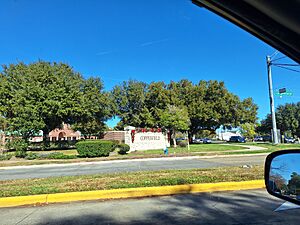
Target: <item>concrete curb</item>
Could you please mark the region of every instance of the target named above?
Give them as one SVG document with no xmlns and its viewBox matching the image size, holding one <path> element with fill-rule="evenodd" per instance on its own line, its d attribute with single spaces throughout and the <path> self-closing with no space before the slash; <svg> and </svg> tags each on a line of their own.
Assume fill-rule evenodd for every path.
<svg viewBox="0 0 300 225">
<path fill-rule="evenodd" d="M 130 188 L 107 190 L 90 191 L 76 192 L 49 194 L 26 196 L 12 197 L 0 198 L 0 207 L 13 207 L 27 205 L 35 205 L 53 203 L 58 203 L 79 201 L 94 200 L 120 199 L 125 198 L 145 197 L 191 193 L 223 191 L 243 190 L 265 188 L 264 180 L 252 180 L 254 181 L 230 182 L 212 183 L 198 184 L 182 185 L 166 186 L 152 187 Z"/>
</svg>

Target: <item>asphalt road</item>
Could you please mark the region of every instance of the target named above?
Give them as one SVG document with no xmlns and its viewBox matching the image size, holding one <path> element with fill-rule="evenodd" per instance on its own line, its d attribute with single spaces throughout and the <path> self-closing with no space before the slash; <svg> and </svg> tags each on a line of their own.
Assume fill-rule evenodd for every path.
<svg viewBox="0 0 300 225">
<path fill-rule="evenodd" d="M 5 208 L 0 209 L 0 225 L 7 225 L 91 225 L 96 224 L 117 225 L 121 224 L 132 225 L 169 224 L 176 225 L 183 224 L 194 225 L 198 224 L 231 225 L 277 225 L 282 224 L 287 225 L 298 225 L 299 221 L 300 209 L 294 209 L 276 212 L 274 211 L 284 202 L 269 195 L 263 190 L 252 190 L 250 191 L 241 191 L 198 194 L 190 194 L 148 198 L 105 201 L 82 202 L 63 204 L 54 204 L 50 205 L 33 207 Z"/>
<path fill-rule="evenodd" d="M 170 169 L 182 169 L 205 168 L 209 168 L 230 166 L 255 165 L 263 165 L 266 155 L 253 155 L 251 156 L 220 157 L 212 158 L 168 158 L 152 159 L 130 160 L 111 161 L 93 162 L 85 163 L 63 164 L 41 165 L 4 168 L 6 167 L 0 168 L 0 180 L 24 179 L 29 178 L 40 178 L 60 176 L 85 175 L 86 174 L 100 174 L 120 172 L 145 171 L 150 171 Z"/>
</svg>

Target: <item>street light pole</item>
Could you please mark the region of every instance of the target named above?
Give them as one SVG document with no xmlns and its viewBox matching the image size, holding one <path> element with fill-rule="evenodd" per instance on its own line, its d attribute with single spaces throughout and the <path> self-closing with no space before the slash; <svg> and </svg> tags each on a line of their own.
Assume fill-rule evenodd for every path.
<svg viewBox="0 0 300 225">
<path fill-rule="evenodd" d="M 272 126 L 273 130 L 272 134 L 273 138 L 273 144 L 278 144 L 277 126 L 276 125 L 275 109 L 274 105 L 273 88 L 272 82 L 271 65 L 271 57 L 269 56 L 267 56 L 267 63 L 268 77 L 269 93 L 270 103 L 270 107 L 272 119 Z"/>
</svg>

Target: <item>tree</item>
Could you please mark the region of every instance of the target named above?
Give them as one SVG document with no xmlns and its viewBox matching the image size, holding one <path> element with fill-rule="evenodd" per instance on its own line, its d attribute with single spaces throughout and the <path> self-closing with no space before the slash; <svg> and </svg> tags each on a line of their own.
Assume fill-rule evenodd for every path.
<svg viewBox="0 0 300 225">
<path fill-rule="evenodd" d="M 168 110 L 168 105 L 172 105 L 181 108 L 186 108 L 188 112 L 188 116 L 190 120 L 190 124 L 189 131 L 191 135 L 195 134 L 202 130 L 209 130 L 213 132 L 222 125 L 230 127 L 239 125 L 242 123 L 256 123 L 257 108 L 252 99 L 248 98 L 242 101 L 235 95 L 229 92 L 226 88 L 224 82 L 212 81 L 200 81 L 197 85 L 188 80 L 184 79 L 177 82 L 172 81 L 168 84 L 161 82 L 153 82 L 148 85 L 142 82 L 134 81 L 123 82 L 122 85 L 115 86 L 112 92 L 113 99 L 117 106 L 116 115 L 120 116 L 122 121 L 118 124 L 118 128 L 123 128 L 125 124 L 140 127 L 150 126 L 148 127 L 161 126 L 158 122 L 160 119 L 160 112 Z"/>
<path fill-rule="evenodd" d="M 275 186 L 277 190 L 273 190 L 276 191 L 286 191 L 288 190 L 287 186 L 287 182 L 282 175 L 281 175 L 277 173 L 273 174 L 270 175 L 270 180 L 272 180 L 275 184 Z"/>
<path fill-rule="evenodd" d="M 276 118 L 277 128 L 280 129 L 280 130 L 282 134 L 286 133 L 290 133 L 293 135 L 300 136 L 300 102 L 296 103 L 288 103 L 284 105 L 279 105 L 276 109 L 276 114 L 275 112 Z M 261 125 L 257 128 L 257 131 L 263 133 L 269 133 L 272 128 L 272 119 L 270 114 L 268 114 L 265 119 L 261 121 Z"/>
<path fill-rule="evenodd" d="M 63 122 L 71 124 L 91 120 L 95 120 L 102 122 L 109 117 L 109 102 L 103 90 L 102 82 L 98 79 L 91 78 L 86 80 L 78 73 L 73 70 L 69 65 L 62 63 L 54 63 L 40 61 L 26 65 L 25 63 L 12 64 L 8 66 L 4 66 L 0 78 L 1 87 L 0 94 L 1 113 L 7 121 L 8 129 L 12 131 L 17 131 L 25 140 L 41 129 L 44 135 L 44 140 L 46 140 L 48 133 L 55 128 L 60 126 Z"/>
<path fill-rule="evenodd" d="M 240 125 L 242 135 L 250 139 L 253 139 L 256 134 L 255 128 L 256 128 L 255 124 L 251 123 L 245 123 Z"/>
<path fill-rule="evenodd" d="M 172 136 L 174 147 L 176 147 L 176 143 L 175 136 L 176 131 L 185 131 L 189 130 L 190 122 L 187 109 L 184 107 L 177 107 L 173 105 L 168 105 L 166 110 L 162 110 L 160 113 L 160 122 L 161 126 L 168 129 L 172 132 Z"/>
<path fill-rule="evenodd" d="M 300 192 L 300 175 L 298 173 L 294 172 L 291 174 L 291 178 L 288 182 L 288 185 L 287 185 L 290 191 L 294 194 L 299 194 Z"/>
<path fill-rule="evenodd" d="M 169 104 L 171 104 L 168 91 L 167 89 L 167 85 L 163 82 L 151 82 L 147 88 L 145 102 L 146 108 L 148 109 L 148 113 L 150 113 L 149 119 L 151 118 L 153 121 L 153 126 L 159 126 L 158 122 L 159 122 L 160 115 L 160 111 L 166 109 Z"/>
<path fill-rule="evenodd" d="M 124 126 L 129 125 L 133 126 L 140 127 L 152 126 L 154 121 L 151 114 L 145 104 L 146 96 L 147 84 L 141 82 L 130 80 L 114 87 L 112 93 L 112 98 L 116 105 L 116 110 L 115 114 L 119 116 L 122 119 L 118 125 L 119 128 L 124 128 Z"/>
<path fill-rule="evenodd" d="M 178 83 L 180 88 L 179 95 L 183 99 L 184 104 L 188 109 L 191 122 L 190 131 L 192 135 L 197 133 L 202 130 L 207 130 L 214 131 L 222 125 L 229 127 L 237 126 L 245 122 L 256 123 L 257 107 L 251 98 L 246 99 L 242 101 L 235 95 L 229 92 L 226 88 L 224 82 L 212 81 L 201 81 L 196 85 L 191 84 L 193 83 L 183 80 Z"/>
<path fill-rule="evenodd" d="M 83 80 L 82 84 L 81 89 L 83 95 L 82 104 L 82 108 L 86 111 L 79 117 L 74 122 L 73 128 L 82 132 L 85 136 L 89 136 L 94 135 L 101 136 L 102 132 L 107 128 L 103 122 L 112 116 L 114 111 L 114 105 L 108 93 L 103 92 L 103 83 L 99 78 L 95 78 L 91 77 L 86 80 Z"/>
</svg>

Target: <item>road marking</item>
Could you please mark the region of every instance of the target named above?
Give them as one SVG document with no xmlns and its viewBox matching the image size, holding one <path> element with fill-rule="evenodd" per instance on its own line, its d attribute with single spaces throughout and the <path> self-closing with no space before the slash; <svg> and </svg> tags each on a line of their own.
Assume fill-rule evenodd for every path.
<svg viewBox="0 0 300 225">
<path fill-rule="evenodd" d="M 296 209 L 300 208 L 300 206 L 290 202 L 284 202 L 283 204 L 278 207 L 278 208 L 274 210 L 274 212 L 281 211 L 283 211 L 292 209 Z"/>
</svg>

